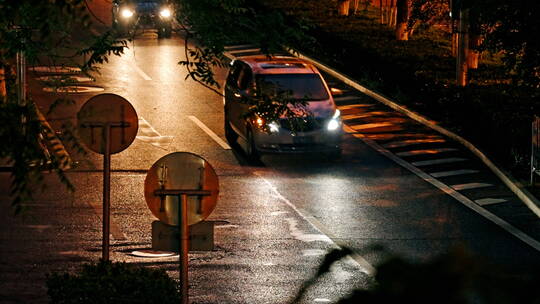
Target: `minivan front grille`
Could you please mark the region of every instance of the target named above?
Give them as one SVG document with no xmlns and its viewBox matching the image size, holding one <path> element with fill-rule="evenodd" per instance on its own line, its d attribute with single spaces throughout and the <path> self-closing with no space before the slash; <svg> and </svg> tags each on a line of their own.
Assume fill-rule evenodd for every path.
<svg viewBox="0 0 540 304">
<path fill-rule="evenodd" d="M 281 128 L 287 130 L 295 132 L 307 132 L 314 131 L 318 130 L 322 128 L 324 124 L 324 119 L 321 118 L 304 117 L 300 118 L 288 118 L 280 119 L 279 123 Z"/>
</svg>

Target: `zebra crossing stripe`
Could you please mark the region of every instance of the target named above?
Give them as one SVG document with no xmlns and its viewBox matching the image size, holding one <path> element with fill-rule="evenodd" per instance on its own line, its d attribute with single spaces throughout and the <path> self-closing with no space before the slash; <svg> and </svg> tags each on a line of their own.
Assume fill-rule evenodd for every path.
<svg viewBox="0 0 540 304">
<path fill-rule="evenodd" d="M 385 148 L 398 148 L 413 145 L 425 143 L 443 143 L 446 141 L 442 138 L 424 138 L 422 139 L 413 139 L 409 140 L 397 141 L 392 142 L 382 145 Z"/>
<path fill-rule="evenodd" d="M 506 199 L 498 198 L 485 198 L 483 199 L 479 199 L 474 201 L 481 206 L 491 205 L 496 204 L 508 202 Z"/>
<path fill-rule="evenodd" d="M 450 187 L 457 191 L 482 188 L 494 186 L 492 184 L 482 183 L 465 183 L 467 184 L 463 184 L 451 185 Z"/>
<path fill-rule="evenodd" d="M 403 157 L 409 156 L 424 155 L 435 154 L 447 152 L 456 151 L 458 150 L 454 148 L 439 148 L 437 149 L 430 149 L 418 150 L 408 151 L 396 153 L 396 155 Z"/>
<path fill-rule="evenodd" d="M 468 159 L 462 158 L 445 158 L 443 159 L 439 159 L 422 161 L 412 162 L 411 164 L 416 167 L 433 165 L 460 162 L 466 161 Z"/>
<path fill-rule="evenodd" d="M 430 175 L 437 178 L 444 177 L 454 176 L 461 175 L 477 173 L 479 172 L 478 170 L 466 169 L 462 169 L 458 170 L 446 171 L 430 173 Z"/>
</svg>

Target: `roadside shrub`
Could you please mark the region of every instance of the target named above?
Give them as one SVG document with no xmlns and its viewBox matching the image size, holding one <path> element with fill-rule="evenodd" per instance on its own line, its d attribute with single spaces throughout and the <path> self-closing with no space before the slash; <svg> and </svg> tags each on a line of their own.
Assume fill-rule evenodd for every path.
<svg viewBox="0 0 540 304">
<path fill-rule="evenodd" d="M 154 303 L 178 303 L 180 298 L 179 285 L 162 270 L 144 268 L 124 263 L 113 263 L 100 261 L 99 263 L 84 265 L 79 274 L 57 273 L 48 276 L 47 280 L 48 294 L 52 303 L 66 304 L 71 303 Z"/>
</svg>

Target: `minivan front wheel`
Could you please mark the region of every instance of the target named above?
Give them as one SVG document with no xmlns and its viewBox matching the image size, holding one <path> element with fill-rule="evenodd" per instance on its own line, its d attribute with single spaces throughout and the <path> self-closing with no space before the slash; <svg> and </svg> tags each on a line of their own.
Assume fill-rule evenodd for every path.
<svg viewBox="0 0 540 304">
<path fill-rule="evenodd" d="M 260 159 L 260 155 L 256 147 L 252 130 L 248 128 L 246 134 L 247 142 L 246 151 L 247 158 L 253 161 L 257 161 Z"/>
</svg>

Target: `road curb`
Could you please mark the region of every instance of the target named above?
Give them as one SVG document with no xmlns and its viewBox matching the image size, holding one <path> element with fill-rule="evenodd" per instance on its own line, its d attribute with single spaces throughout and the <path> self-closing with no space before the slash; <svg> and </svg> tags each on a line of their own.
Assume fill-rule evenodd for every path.
<svg viewBox="0 0 540 304">
<path fill-rule="evenodd" d="M 540 201 L 525 189 L 521 188 L 516 180 L 511 176 L 506 174 L 499 168 L 481 151 L 471 143 L 460 136 L 436 124 L 436 122 L 422 116 L 417 113 L 410 110 L 403 106 L 396 103 L 376 92 L 370 90 L 354 81 L 350 78 L 334 70 L 328 66 L 313 59 L 297 51 L 293 51 L 289 49 L 290 53 L 296 56 L 310 61 L 320 69 L 338 79 L 348 85 L 401 113 L 422 124 L 460 143 L 479 158 L 533 213 L 540 218 Z"/>
</svg>

